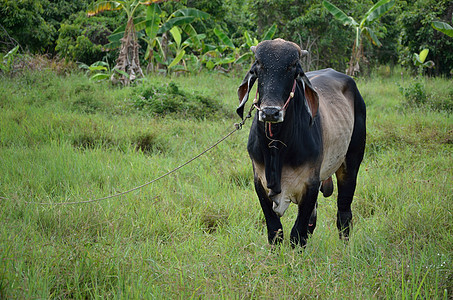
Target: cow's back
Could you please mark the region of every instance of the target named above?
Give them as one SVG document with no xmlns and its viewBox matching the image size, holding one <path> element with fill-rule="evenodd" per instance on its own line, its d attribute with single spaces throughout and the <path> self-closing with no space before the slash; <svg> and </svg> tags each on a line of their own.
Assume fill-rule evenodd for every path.
<svg viewBox="0 0 453 300">
<path fill-rule="evenodd" d="M 352 78 L 344 74 L 331 69 L 325 69 L 306 73 L 319 96 L 319 113 L 323 134 L 323 157 L 320 174 L 320 179 L 324 180 L 331 176 L 342 164 L 348 150 L 352 135 L 354 126 L 354 100 L 357 89 Z"/>
</svg>

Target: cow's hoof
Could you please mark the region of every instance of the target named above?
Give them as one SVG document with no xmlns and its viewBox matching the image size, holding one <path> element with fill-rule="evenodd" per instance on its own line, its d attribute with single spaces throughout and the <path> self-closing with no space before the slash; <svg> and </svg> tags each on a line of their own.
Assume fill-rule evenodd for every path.
<svg viewBox="0 0 453 300">
<path fill-rule="evenodd" d="M 283 231 L 282 229 L 278 229 L 277 231 L 272 232 L 268 234 L 268 238 L 269 244 L 274 245 L 278 245 L 282 243 L 283 241 Z"/>
<path fill-rule="evenodd" d="M 308 235 L 303 236 L 293 230 L 291 233 L 290 241 L 293 249 L 299 246 L 303 248 L 305 248 L 307 243 L 308 237 Z"/>
<path fill-rule="evenodd" d="M 352 228 L 352 212 L 350 211 L 348 212 L 338 212 L 337 217 L 337 227 L 339 231 L 339 235 L 340 239 L 347 241 L 349 240 L 350 231 Z"/>
</svg>

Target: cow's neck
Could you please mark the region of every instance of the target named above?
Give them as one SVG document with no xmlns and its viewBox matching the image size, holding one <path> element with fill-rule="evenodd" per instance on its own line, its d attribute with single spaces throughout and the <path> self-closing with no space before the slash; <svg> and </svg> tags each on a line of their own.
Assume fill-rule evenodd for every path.
<svg viewBox="0 0 453 300">
<path fill-rule="evenodd" d="M 288 107 L 285 116 L 284 122 L 274 124 L 259 122 L 260 131 L 261 133 L 259 137 L 261 147 L 265 147 L 264 153 L 265 174 L 267 183 L 267 187 L 273 193 L 277 194 L 281 192 L 281 179 L 282 169 L 285 163 L 292 162 L 298 164 L 297 157 L 301 156 L 299 152 L 305 143 L 304 139 L 309 130 L 308 126 L 309 122 L 309 116 L 304 107 L 303 100 L 297 94 L 300 90 L 298 89 L 295 100 Z"/>
</svg>

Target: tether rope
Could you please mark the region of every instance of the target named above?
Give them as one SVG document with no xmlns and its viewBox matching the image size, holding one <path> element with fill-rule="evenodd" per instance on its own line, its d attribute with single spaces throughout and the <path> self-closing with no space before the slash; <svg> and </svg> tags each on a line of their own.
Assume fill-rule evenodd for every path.
<svg viewBox="0 0 453 300">
<path fill-rule="evenodd" d="M 54 203 L 48 202 L 33 202 L 23 201 L 28 204 L 49 205 L 70 205 L 91 203 L 118 197 L 132 192 L 138 190 L 151 184 L 175 172 L 194 161 L 214 148 L 219 144 L 225 140 L 237 131 L 241 129 L 247 119 L 251 117 L 251 113 L 254 108 L 253 104 L 247 114 L 240 123 L 234 123 L 235 129 L 230 132 L 212 145 L 197 155 L 193 157 L 184 163 L 180 165 L 160 176 L 152 180 L 141 185 L 128 190 L 111 195 L 105 197 L 80 201 Z M 0 195 L 0 199 L 6 200 L 10 200 L 9 198 L 1 197 Z"/>
</svg>

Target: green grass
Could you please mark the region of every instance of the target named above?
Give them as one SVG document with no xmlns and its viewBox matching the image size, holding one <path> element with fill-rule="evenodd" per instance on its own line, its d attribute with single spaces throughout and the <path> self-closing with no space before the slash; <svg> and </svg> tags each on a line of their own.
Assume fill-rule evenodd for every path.
<svg viewBox="0 0 453 300">
<path fill-rule="evenodd" d="M 451 181 L 453 176 L 453 118 L 450 112 L 427 106 L 407 107 L 397 85 L 402 79 L 398 77 L 360 79 L 358 84 L 368 106 L 368 133 L 366 155 L 360 171 L 357 189 L 353 205 L 354 227 L 351 239 L 347 244 L 339 240 L 335 223 L 336 199 L 319 197 L 318 225 L 305 250 L 291 248 L 288 241 L 274 250 L 268 245 L 263 216 L 253 188 L 251 166 L 246 150 L 249 122 L 239 131 L 206 155 L 172 175 L 142 189 L 120 197 L 88 204 L 52 206 L 26 203 L 31 202 L 59 203 L 99 198 L 138 186 L 170 170 L 196 155 L 233 129 L 235 107 L 238 103 L 236 89 L 242 78 L 205 73 L 189 77 L 149 77 L 144 86 L 167 86 L 174 83 L 187 98 L 203 96 L 218 108 L 213 114 L 192 116 L 190 109 L 162 116 L 134 105 L 145 87 L 114 88 L 106 84 L 94 84 L 79 73 L 61 77 L 46 71 L 39 73 L 28 73 L 12 78 L 2 78 L 0 85 L 0 196 L 0 229 L 0 298 L 240 298 L 283 298 L 364 299 L 373 298 L 406 299 L 450 299 L 453 293 L 453 193 Z M 426 79 L 427 91 L 451 102 L 448 79 Z M 292 205 L 282 220 L 287 238 L 296 216 L 296 207 Z"/>
</svg>

